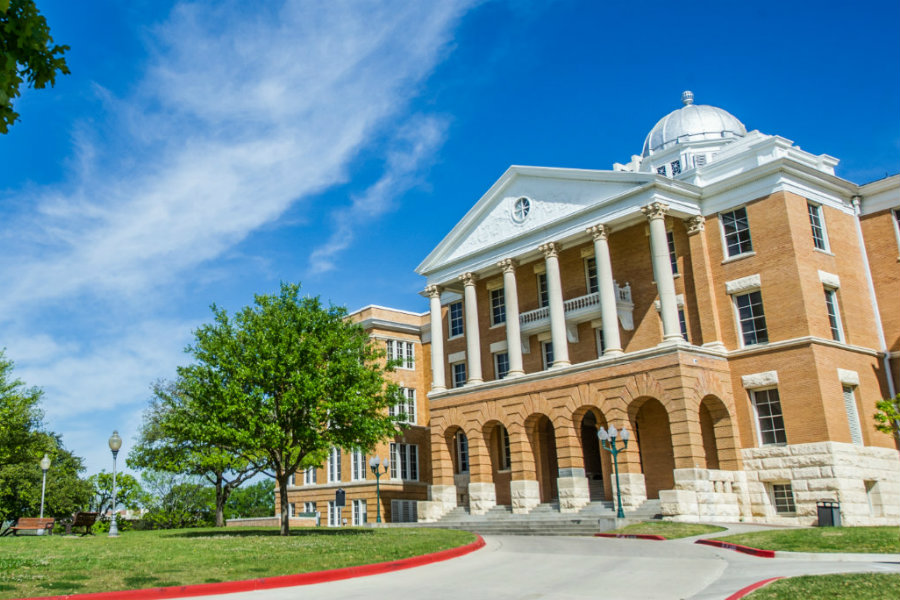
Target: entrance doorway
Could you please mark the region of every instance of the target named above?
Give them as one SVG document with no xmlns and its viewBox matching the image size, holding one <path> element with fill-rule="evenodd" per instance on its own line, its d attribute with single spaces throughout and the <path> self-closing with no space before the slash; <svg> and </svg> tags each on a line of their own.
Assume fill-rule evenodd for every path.
<svg viewBox="0 0 900 600">
<path fill-rule="evenodd" d="M 603 473 L 603 463 L 597 434 L 598 428 L 598 421 L 594 412 L 589 410 L 582 419 L 580 433 L 585 472 L 588 481 L 590 498 L 591 501 L 600 501 L 605 499 Z"/>
<path fill-rule="evenodd" d="M 540 489 L 540 498 L 542 503 L 548 503 L 558 499 L 558 492 L 557 479 L 559 474 L 554 426 L 546 415 L 540 415 L 534 427 L 533 440 L 532 446 L 534 455 L 536 474 Z"/>
</svg>

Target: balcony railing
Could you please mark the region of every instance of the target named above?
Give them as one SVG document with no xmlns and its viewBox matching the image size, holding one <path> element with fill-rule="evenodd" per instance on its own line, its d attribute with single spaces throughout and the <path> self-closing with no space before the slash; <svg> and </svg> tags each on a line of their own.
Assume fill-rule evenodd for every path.
<svg viewBox="0 0 900 600">
<path fill-rule="evenodd" d="M 600 317 L 600 297 L 598 292 L 589 294 L 564 301 L 564 307 L 565 319 L 568 324 L 575 324 Z M 626 283 L 623 287 L 614 283 L 617 301 L 616 306 L 618 316 L 623 326 L 627 330 L 633 329 L 633 323 L 632 314 L 634 306 L 632 300 L 630 284 Z M 548 329 L 550 325 L 549 314 L 549 307 L 545 306 L 534 310 L 525 312 L 520 314 L 520 327 L 522 332 L 533 332 Z"/>
</svg>

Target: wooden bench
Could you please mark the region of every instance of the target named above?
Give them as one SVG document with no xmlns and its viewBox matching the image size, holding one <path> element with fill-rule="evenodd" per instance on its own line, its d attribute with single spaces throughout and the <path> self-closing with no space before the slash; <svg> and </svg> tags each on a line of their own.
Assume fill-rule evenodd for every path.
<svg viewBox="0 0 900 600">
<path fill-rule="evenodd" d="M 73 519 L 70 526 L 67 527 L 67 533 L 70 533 L 72 529 L 79 527 L 83 527 L 84 531 L 81 535 L 83 537 L 87 535 L 94 535 L 92 529 L 92 528 L 100 513 L 94 512 L 77 512 L 73 514 Z"/>
<path fill-rule="evenodd" d="M 17 521 L 4 535 L 8 535 L 10 532 L 15 536 L 20 531 L 33 531 L 44 530 L 48 535 L 52 535 L 52 531 L 55 523 L 55 518 L 32 518 L 20 517 Z"/>
</svg>

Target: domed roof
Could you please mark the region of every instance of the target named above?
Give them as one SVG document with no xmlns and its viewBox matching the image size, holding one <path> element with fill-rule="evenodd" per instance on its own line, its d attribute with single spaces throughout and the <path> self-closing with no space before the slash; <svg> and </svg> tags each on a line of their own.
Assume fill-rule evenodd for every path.
<svg viewBox="0 0 900 600">
<path fill-rule="evenodd" d="M 672 112 L 660 119 L 647 136 L 643 148 L 642 157 L 646 157 L 677 143 L 743 137 L 747 132 L 745 126 L 735 117 L 723 109 L 707 105 L 693 105 L 693 92 L 685 91 L 682 95 L 683 107 Z"/>
</svg>

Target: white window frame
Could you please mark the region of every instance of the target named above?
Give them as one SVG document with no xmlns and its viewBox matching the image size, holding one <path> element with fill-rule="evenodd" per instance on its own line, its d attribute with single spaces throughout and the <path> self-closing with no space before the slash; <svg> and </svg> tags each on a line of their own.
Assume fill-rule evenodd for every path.
<svg viewBox="0 0 900 600">
<path fill-rule="evenodd" d="M 463 336 L 465 331 L 464 322 L 463 301 L 457 301 L 449 304 L 448 307 L 448 339 L 453 339 Z M 453 314 L 458 311 L 458 315 Z M 453 330 L 457 330 L 456 334 Z"/>
<path fill-rule="evenodd" d="M 352 502 L 352 524 L 355 526 L 360 526 L 367 523 L 367 504 L 365 499 L 354 499 Z"/>
<path fill-rule="evenodd" d="M 777 386 L 773 386 L 748 390 L 751 396 L 751 404 L 753 408 L 755 426 L 757 437 L 758 447 L 777 446 L 783 446 L 787 444 L 786 430 L 784 420 L 783 409 L 781 405 L 779 392 Z M 777 405 L 778 409 L 777 414 L 771 413 L 765 417 L 767 420 L 771 420 L 773 426 L 764 428 L 759 409 L 761 395 L 765 394 L 767 404 L 772 405 L 771 391 L 776 394 Z M 767 433 L 771 433 L 775 441 L 765 441 L 764 436 Z M 780 429 L 777 425 L 780 419 Z"/>
<path fill-rule="evenodd" d="M 495 378 L 499 380 L 505 378 L 509 371 L 509 357 L 508 352 L 498 352 L 493 354 L 495 374 Z M 505 372 L 501 368 L 501 363 L 505 360 Z"/>
<path fill-rule="evenodd" d="M 757 288 L 732 294 L 732 302 L 735 318 L 739 344 L 741 348 L 746 347 L 756 346 L 769 343 L 769 334 L 768 325 L 765 316 L 765 310 L 760 288 Z M 753 315 L 746 323 L 752 323 L 754 328 L 752 332 L 757 340 L 747 344 L 746 339 L 744 325 L 745 321 L 742 318 L 738 299 L 749 296 L 753 294 L 759 294 L 759 303 L 764 329 L 756 330 L 756 321 L 761 317 Z M 759 342 L 760 331 L 764 331 L 766 339 Z"/>
<path fill-rule="evenodd" d="M 822 205 L 807 201 L 807 209 L 814 249 L 823 252 L 830 253 L 830 245 L 825 222 L 823 209 Z M 819 247 L 819 238 L 823 247 Z M 817 228 L 820 232 L 817 236 Z"/>
<path fill-rule="evenodd" d="M 387 360 L 397 360 L 401 361 L 397 368 L 408 370 L 413 370 L 415 367 L 415 349 L 414 342 L 405 340 L 393 339 L 387 339 L 386 344 Z"/>
<path fill-rule="evenodd" d="M 307 513 L 315 513 L 317 512 L 316 507 L 316 502 L 304 502 L 304 512 Z"/>
<path fill-rule="evenodd" d="M 291 502 L 289 503 L 288 504 L 288 516 L 289 518 L 293 518 L 296 514 L 296 510 L 295 503 Z"/>
<path fill-rule="evenodd" d="M 796 503 L 791 482 L 775 482 L 768 485 L 773 508 L 778 515 L 792 515 L 796 514 Z"/>
<path fill-rule="evenodd" d="M 457 470 L 459 474 L 469 473 L 470 469 L 469 443 L 466 434 L 461 430 L 456 433 L 455 439 L 457 456 Z"/>
<path fill-rule="evenodd" d="M 851 442 L 856 445 L 860 446 L 864 446 L 863 433 L 856 400 L 856 386 L 846 384 L 842 384 L 842 393 L 849 427 Z"/>
<path fill-rule="evenodd" d="M 309 467 L 304 470 L 304 485 L 315 485 L 317 482 L 317 467 Z"/>
<path fill-rule="evenodd" d="M 668 229 L 667 234 L 667 245 L 673 276 L 680 276 L 678 268 L 677 255 L 674 236 L 674 231 Z"/>
<path fill-rule="evenodd" d="M 450 364 L 454 389 L 455 388 L 461 388 L 466 384 L 467 378 L 467 369 L 465 361 Z M 461 374 L 461 379 L 457 376 Z"/>
<path fill-rule="evenodd" d="M 587 294 L 598 293 L 599 291 L 599 278 L 596 267 L 596 258 L 592 256 L 584 258 L 584 263 L 586 283 L 586 288 Z M 592 287 L 592 280 L 594 284 Z"/>
<path fill-rule="evenodd" d="M 552 365 L 555 358 L 553 352 L 552 341 L 545 341 L 541 343 L 541 352 L 543 364 L 543 369 L 548 370 Z"/>
<path fill-rule="evenodd" d="M 602 357 L 605 351 L 605 342 L 603 336 L 603 331 L 602 327 L 594 327 L 597 353 L 598 358 Z"/>
<path fill-rule="evenodd" d="M 341 450 L 336 447 L 332 447 L 327 462 L 327 475 L 328 483 L 335 483 L 341 481 L 341 471 L 342 463 Z"/>
<path fill-rule="evenodd" d="M 833 340 L 843 342 L 845 339 L 842 322 L 840 314 L 840 307 L 836 289 L 825 285 L 824 290 L 826 309 L 826 315 L 828 318 L 831 335 Z"/>
<path fill-rule="evenodd" d="M 419 476 L 420 466 L 418 450 L 418 445 L 392 442 L 389 447 L 391 457 L 390 474 L 391 479 L 406 481 L 419 481 Z"/>
<path fill-rule="evenodd" d="M 504 288 L 501 287 L 496 289 L 490 290 L 490 309 L 491 327 L 506 324 L 506 318 L 505 297 Z"/>
<path fill-rule="evenodd" d="M 359 450 L 354 450 L 351 454 L 351 481 L 361 481 L 366 479 L 366 470 L 367 466 L 365 453 Z"/>
<path fill-rule="evenodd" d="M 537 279 L 537 291 L 539 308 L 549 307 L 549 288 L 546 273 L 540 273 L 536 275 Z"/>
<path fill-rule="evenodd" d="M 417 424 L 417 416 L 416 393 L 415 388 L 407 388 L 401 387 L 400 392 L 404 398 L 400 403 L 389 407 L 389 416 L 394 417 L 402 413 L 406 415 L 406 418 L 398 421 L 399 422 L 413 425 Z"/>
<path fill-rule="evenodd" d="M 749 217 L 745 206 L 741 206 L 718 214 L 720 226 L 720 232 L 725 260 L 735 259 L 742 256 L 748 256 L 754 254 L 752 236 L 750 232 Z M 725 227 L 725 216 L 734 214 L 743 209 L 747 224 L 746 229 L 735 232 L 739 237 L 742 231 L 746 231 L 747 241 L 750 246 L 748 250 L 740 250 L 744 243 L 738 238 L 738 252 L 731 254 L 729 247 L 727 235 Z"/>
<path fill-rule="evenodd" d="M 328 527 L 339 527 L 342 525 L 341 520 L 341 507 L 336 506 L 335 500 L 328 500 Z"/>
<path fill-rule="evenodd" d="M 680 331 L 684 340 L 690 343 L 689 337 L 686 319 L 686 315 L 685 310 L 682 306 L 677 309 L 679 319 Z"/>
</svg>

